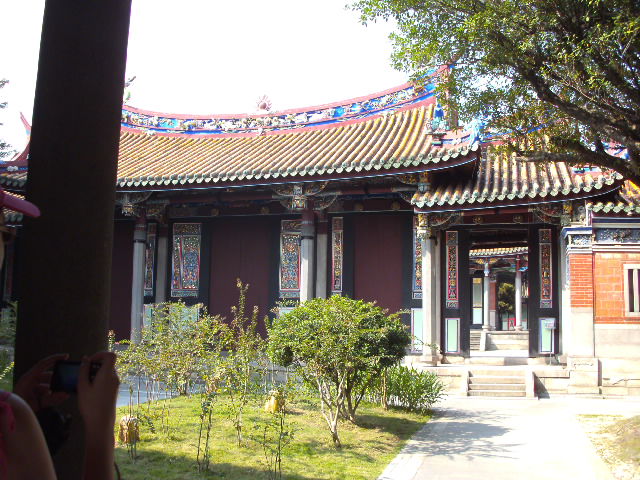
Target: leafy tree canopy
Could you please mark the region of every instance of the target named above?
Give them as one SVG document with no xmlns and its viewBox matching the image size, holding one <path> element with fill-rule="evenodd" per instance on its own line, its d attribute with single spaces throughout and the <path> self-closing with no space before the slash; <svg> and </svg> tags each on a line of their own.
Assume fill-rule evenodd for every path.
<svg viewBox="0 0 640 480">
<path fill-rule="evenodd" d="M 361 12 L 363 22 L 394 18 L 398 27 L 392 38 L 394 45 L 393 63 L 396 68 L 412 73 L 414 80 L 423 81 L 434 66 L 445 65 L 454 67 L 444 71 L 439 82 L 440 98 L 465 121 L 483 117 L 490 131 L 512 134 L 512 147 L 521 156 L 533 161 L 564 161 L 574 164 L 592 164 L 615 169 L 629 179 L 640 184 L 640 3 L 636 0 L 358 0 L 351 6 Z M 608 146 L 627 147 L 627 158 L 618 158 Z M 541 126 L 546 127 L 531 135 L 531 130 Z M 527 142 L 521 139 L 528 131 Z"/>
<path fill-rule="evenodd" d="M 10 145 L 1 139 L 0 140 L 0 160 L 16 152 L 12 151 Z M 0 89 L 5 86 L 9 81 L 5 79 L 0 79 Z M 0 102 L 0 109 L 6 108 L 8 102 Z M 2 124 L 0 122 L 0 127 Z"/>
</svg>

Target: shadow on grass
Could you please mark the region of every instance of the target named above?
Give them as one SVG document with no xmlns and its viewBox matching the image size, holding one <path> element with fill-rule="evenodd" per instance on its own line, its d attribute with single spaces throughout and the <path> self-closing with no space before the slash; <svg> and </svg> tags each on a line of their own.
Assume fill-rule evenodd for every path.
<svg viewBox="0 0 640 480">
<path fill-rule="evenodd" d="M 356 425 L 361 428 L 368 429 L 376 429 L 393 434 L 403 439 L 408 438 L 421 428 L 429 419 L 429 416 L 425 416 L 423 422 L 392 416 L 366 414 L 356 415 Z"/>
<path fill-rule="evenodd" d="M 208 471 L 198 472 L 195 461 L 181 456 L 174 456 L 155 451 L 146 451 L 138 456 L 134 464 L 125 450 L 119 448 L 116 452 L 116 460 L 123 480 L 141 480 L 145 479 L 164 480 L 189 480 L 204 479 L 257 480 L 269 478 L 265 465 L 263 469 L 226 463 L 215 463 L 215 459 L 211 460 Z M 300 476 L 286 471 L 286 465 L 283 464 L 283 477 L 292 480 L 313 480 L 313 477 Z"/>
</svg>

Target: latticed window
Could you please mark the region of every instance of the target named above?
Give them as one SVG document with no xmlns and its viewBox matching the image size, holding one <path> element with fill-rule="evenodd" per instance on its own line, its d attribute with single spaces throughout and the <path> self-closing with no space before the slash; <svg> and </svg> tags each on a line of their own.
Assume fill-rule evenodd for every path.
<svg viewBox="0 0 640 480">
<path fill-rule="evenodd" d="M 627 316 L 640 316 L 640 265 L 624 265 L 624 283 L 625 305 L 625 312 Z"/>
</svg>

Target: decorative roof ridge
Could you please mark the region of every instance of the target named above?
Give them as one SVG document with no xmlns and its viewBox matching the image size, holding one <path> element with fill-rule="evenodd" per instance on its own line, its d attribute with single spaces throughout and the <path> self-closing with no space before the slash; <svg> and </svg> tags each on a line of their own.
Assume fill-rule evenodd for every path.
<svg viewBox="0 0 640 480">
<path fill-rule="evenodd" d="M 185 138 L 195 139 L 196 138 L 237 138 L 250 137 L 257 138 L 266 136 L 277 135 L 297 134 L 303 132 L 322 130 L 344 127 L 350 125 L 386 118 L 393 115 L 417 108 L 423 107 L 427 107 L 433 103 L 432 99 L 426 99 L 415 103 L 402 105 L 393 110 L 387 110 L 362 117 L 346 119 L 340 122 L 332 123 L 328 123 L 308 124 L 275 130 L 267 130 L 257 131 L 254 129 L 244 129 L 241 131 L 235 131 L 222 133 L 200 134 L 187 133 L 183 131 L 174 131 L 157 133 L 148 129 L 141 129 L 122 124 L 121 131 L 135 134 L 143 136 L 151 136 Z M 446 143 L 466 143 L 465 140 L 469 138 L 470 132 L 461 128 L 450 130 L 442 134 L 441 138 Z"/>
<path fill-rule="evenodd" d="M 132 105 L 123 104 L 123 110 L 128 110 L 137 113 L 152 116 L 160 116 L 181 119 L 220 119 L 243 118 L 251 118 L 275 115 L 304 113 L 305 112 L 335 107 L 369 100 L 375 98 L 395 93 L 402 90 L 406 90 L 415 86 L 411 81 L 406 83 L 373 93 L 357 97 L 340 100 L 324 104 L 305 106 L 263 113 L 208 113 L 204 114 L 163 112 L 143 109 Z"/>
<path fill-rule="evenodd" d="M 308 127 L 318 125 L 340 123 L 354 119 L 365 118 L 387 112 L 392 112 L 406 106 L 425 103 L 437 105 L 434 82 L 422 86 L 408 83 L 399 87 L 367 96 L 326 105 L 264 114 L 210 115 L 182 115 L 154 112 L 150 112 L 123 105 L 121 123 L 124 128 L 138 129 L 160 135 L 171 133 L 184 133 L 190 135 L 216 135 L 247 132 L 261 133 L 267 131 Z"/>
</svg>

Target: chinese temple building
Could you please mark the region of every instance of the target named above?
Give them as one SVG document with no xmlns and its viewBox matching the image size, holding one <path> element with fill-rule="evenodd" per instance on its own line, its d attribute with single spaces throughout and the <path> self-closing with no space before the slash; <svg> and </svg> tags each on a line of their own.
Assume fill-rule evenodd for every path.
<svg viewBox="0 0 640 480">
<path fill-rule="evenodd" d="M 526 163 L 496 152 L 479 124 L 457 130 L 437 102 L 434 85 L 419 87 L 408 84 L 377 94 L 311 108 L 270 112 L 266 101 L 261 112 L 251 115 L 170 115 L 123 106 L 114 233 L 111 326 L 118 338 L 136 338 L 145 322 L 145 307 L 158 302 L 182 300 L 189 304 L 203 304 L 210 313 L 226 316 L 237 300 L 236 278 L 250 285 L 246 300 L 264 315 L 311 298 L 338 294 L 373 301 L 392 311 L 406 310 L 405 321 L 415 338 L 411 358 L 424 365 L 466 365 L 483 361 L 516 365 L 561 364 L 557 389 L 574 393 L 640 394 L 640 191 L 615 172 L 593 168 L 577 169 L 561 163 Z M 0 181 L 5 189 L 19 193 L 24 189 L 28 166 L 28 151 L 1 166 Z M 5 300 L 11 299 L 11 268 L 6 268 Z M 546 385 L 553 391 L 553 378 Z"/>
</svg>

